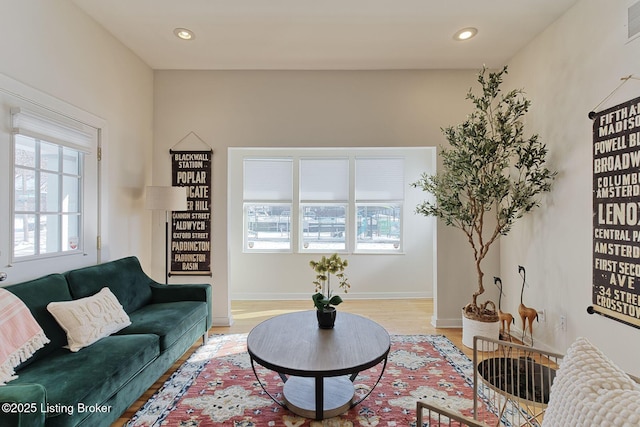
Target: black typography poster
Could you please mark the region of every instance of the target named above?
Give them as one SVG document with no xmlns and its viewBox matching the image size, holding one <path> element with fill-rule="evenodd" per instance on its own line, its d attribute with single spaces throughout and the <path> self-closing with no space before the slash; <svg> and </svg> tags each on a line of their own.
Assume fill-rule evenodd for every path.
<svg viewBox="0 0 640 427">
<path fill-rule="evenodd" d="M 593 127 L 593 310 L 632 326 L 640 327 L 640 97 L 595 114 Z"/>
<path fill-rule="evenodd" d="M 172 222 L 170 252 L 170 275 L 211 275 L 211 227 L 212 151 L 177 151 L 171 150 L 172 164 L 172 186 L 187 187 L 187 211 L 172 211 Z"/>
</svg>

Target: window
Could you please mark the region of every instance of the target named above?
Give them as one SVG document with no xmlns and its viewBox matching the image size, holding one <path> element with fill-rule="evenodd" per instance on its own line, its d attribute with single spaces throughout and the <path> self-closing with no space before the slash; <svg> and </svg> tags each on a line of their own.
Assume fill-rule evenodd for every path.
<svg viewBox="0 0 640 427">
<path fill-rule="evenodd" d="M 378 157 L 357 155 L 358 150 L 351 153 L 346 149 L 329 150 L 334 156 L 324 154 L 313 156 L 302 150 L 290 158 L 245 158 L 243 163 L 244 251 L 331 252 L 364 252 L 399 253 L 402 249 L 402 221 L 404 198 L 404 157 Z"/>
<path fill-rule="evenodd" d="M 245 159 L 243 167 L 243 189 L 245 228 L 245 248 L 249 250 L 266 251 L 291 251 L 292 176 L 292 159 L 271 159 L 265 158 L 263 159 Z"/>
<path fill-rule="evenodd" d="M 83 210 L 84 157 L 87 150 L 83 145 L 89 145 L 94 136 L 59 122 L 23 109 L 14 109 L 12 113 L 13 135 L 13 178 L 14 190 L 12 215 L 13 219 L 13 244 L 12 259 L 19 260 L 82 252 L 84 247 L 83 228 L 84 221 Z"/>
<path fill-rule="evenodd" d="M 382 158 L 360 157 L 355 160 L 356 168 L 355 191 L 355 202 L 357 213 L 357 226 L 356 251 L 392 251 L 400 249 L 401 240 L 401 218 L 404 195 L 404 158 Z"/>
<path fill-rule="evenodd" d="M 299 162 L 300 174 L 299 172 L 300 216 L 302 250 L 319 251 L 325 252 L 346 250 L 346 224 L 349 196 L 349 158 L 302 158 Z"/>
</svg>

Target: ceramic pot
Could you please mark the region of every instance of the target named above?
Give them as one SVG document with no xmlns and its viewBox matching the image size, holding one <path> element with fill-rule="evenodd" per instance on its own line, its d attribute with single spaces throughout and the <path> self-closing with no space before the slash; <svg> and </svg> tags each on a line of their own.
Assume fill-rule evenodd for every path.
<svg viewBox="0 0 640 427">
<path fill-rule="evenodd" d="M 500 321 L 490 322 L 484 322 L 467 318 L 463 311 L 462 322 L 463 320 L 462 337 L 462 344 L 469 348 L 473 348 L 473 340 L 474 336 L 481 336 L 499 340 Z"/>
<path fill-rule="evenodd" d="M 322 329 L 332 329 L 334 326 L 337 312 L 335 307 L 327 307 L 322 310 L 316 310 L 316 312 L 318 323 L 318 327 Z"/>
</svg>

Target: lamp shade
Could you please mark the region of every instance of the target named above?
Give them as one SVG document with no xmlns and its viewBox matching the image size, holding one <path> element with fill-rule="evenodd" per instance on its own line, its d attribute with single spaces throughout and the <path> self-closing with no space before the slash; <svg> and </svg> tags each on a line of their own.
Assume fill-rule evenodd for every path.
<svg viewBox="0 0 640 427">
<path fill-rule="evenodd" d="M 146 198 L 145 205 L 148 210 L 172 211 L 183 211 L 187 210 L 187 187 L 155 186 L 150 186 L 146 188 Z"/>
</svg>

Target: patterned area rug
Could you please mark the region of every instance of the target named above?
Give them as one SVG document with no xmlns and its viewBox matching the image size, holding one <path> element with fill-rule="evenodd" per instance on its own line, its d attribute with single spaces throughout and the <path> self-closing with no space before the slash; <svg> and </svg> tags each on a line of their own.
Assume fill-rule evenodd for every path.
<svg viewBox="0 0 640 427">
<path fill-rule="evenodd" d="M 392 336 L 391 350 L 383 377 L 370 395 L 365 400 L 342 415 L 321 421 L 316 421 L 299 417 L 272 400 L 264 391 L 254 375 L 246 349 L 246 335 L 214 335 L 188 359 L 133 417 L 126 427 L 176 426 L 193 427 L 222 426 L 246 427 L 255 426 L 317 427 L 324 426 L 416 426 L 416 400 L 432 401 L 471 417 L 473 410 L 473 363 L 445 336 L 427 335 Z M 269 393 L 277 399 L 281 399 L 283 382 L 277 374 L 257 365 L 256 372 Z M 382 364 L 361 373 L 354 382 L 357 395 L 366 395 L 379 377 Z M 495 416 L 486 410 L 485 421 L 495 424 Z"/>
</svg>

